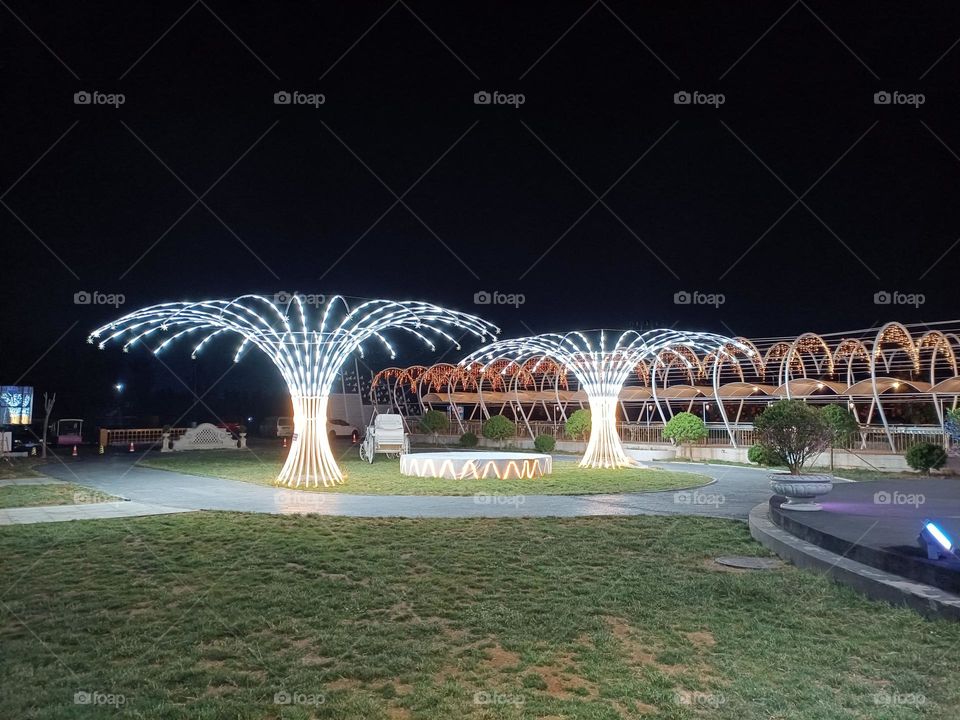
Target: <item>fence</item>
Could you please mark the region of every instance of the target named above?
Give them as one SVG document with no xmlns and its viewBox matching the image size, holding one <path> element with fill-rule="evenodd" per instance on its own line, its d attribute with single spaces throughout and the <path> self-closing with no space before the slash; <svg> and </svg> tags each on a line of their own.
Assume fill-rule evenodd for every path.
<svg viewBox="0 0 960 720">
<path fill-rule="evenodd" d="M 163 428 L 115 429 L 100 428 L 99 444 L 104 447 L 119 445 L 159 443 L 163 432 Z M 188 428 L 171 428 L 170 433 L 171 439 L 176 440 L 183 436 Z"/>
<path fill-rule="evenodd" d="M 892 439 L 895 453 L 902 454 L 913 445 L 923 442 L 938 444 L 949 450 L 952 444 L 949 435 L 945 434 L 940 426 L 890 427 L 890 439 L 882 427 L 869 426 L 863 428 L 838 442 L 835 448 L 882 453 L 891 453 L 890 440 Z M 672 444 L 662 436 L 664 425 L 654 424 L 619 422 L 616 427 L 623 442 L 643 444 Z M 526 438 L 542 434 L 554 436 L 557 440 L 575 440 L 566 431 L 563 423 L 544 421 L 530 421 L 525 424 L 522 419 L 516 423 L 516 438 Z M 731 446 L 730 437 L 726 427 L 721 423 L 707 423 L 708 436 L 696 444 L 700 446 Z M 756 442 L 756 432 L 751 424 L 730 424 L 738 447 L 748 447 Z M 482 420 L 463 420 L 460 425 L 454 420 L 446 434 L 459 434 L 463 432 L 471 432 L 482 438 Z M 419 432 L 419 417 L 410 415 L 406 420 L 409 429 L 413 432 Z"/>
</svg>

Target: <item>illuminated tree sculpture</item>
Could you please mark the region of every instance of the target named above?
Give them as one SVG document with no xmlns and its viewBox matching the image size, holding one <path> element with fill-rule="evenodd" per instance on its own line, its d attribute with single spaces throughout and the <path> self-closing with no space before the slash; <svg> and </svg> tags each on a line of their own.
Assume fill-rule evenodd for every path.
<svg viewBox="0 0 960 720">
<path fill-rule="evenodd" d="M 293 487 L 341 484 L 344 477 L 332 453 L 325 428 L 328 398 L 338 371 L 355 350 L 363 356 L 363 344 L 370 339 L 383 344 L 393 358 L 396 353 L 382 332 L 395 328 L 407 331 L 434 349 L 433 334 L 460 348 L 459 342 L 443 328 L 459 328 L 483 340 L 494 339 L 499 329 L 475 316 L 416 301 L 369 300 L 351 310 L 344 299 L 336 295 L 325 304 L 318 323 L 308 315 L 306 296 L 294 295 L 285 303 L 257 295 L 244 295 L 232 300 L 163 303 L 137 310 L 92 332 L 89 341 L 99 338 L 100 349 L 112 340 L 123 341 L 123 351 L 159 333 L 170 333 L 152 350 L 156 355 L 175 339 L 193 334 L 202 335 L 193 350 L 192 358 L 215 336 L 231 332 L 242 339 L 233 359 L 236 363 L 248 345 L 263 351 L 279 370 L 288 387 L 293 402 L 294 434 L 290 451 L 276 482 Z"/>
<path fill-rule="evenodd" d="M 695 351 L 728 355 L 730 347 L 751 356 L 754 351 L 730 338 L 710 333 L 684 332 L 662 329 L 640 333 L 633 331 L 624 332 L 608 347 L 606 331 L 597 333 L 571 332 L 564 334 L 546 334 L 498 341 L 479 349 L 460 361 L 466 366 L 480 365 L 484 368 L 495 362 L 506 359 L 521 362 L 533 356 L 548 358 L 560 363 L 575 376 L 587 396 L 591 412 L 591 432 L 586 451 L 580 463 L 580 467 L 605 468 L 628 466 L 634 463 L 623 450 L 616 426 L 616 411 L 619 393 L 627 379 L 641 361 L 652 360 L 663 350 L 685 347 Z"/>
</svg>

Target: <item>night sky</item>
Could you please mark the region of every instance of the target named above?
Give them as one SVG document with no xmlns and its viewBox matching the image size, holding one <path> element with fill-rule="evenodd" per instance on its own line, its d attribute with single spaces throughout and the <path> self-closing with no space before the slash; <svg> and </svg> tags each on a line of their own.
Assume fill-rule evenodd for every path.
<svg viewBox="0 0 960 720">
<path fill-rule="evenodd" d="M 623 3 L 424 3 L 57 3 L 5 0 L 0 8 L 3 158 L 0 178 L 4 332 L 0 341 L 0 382 L 56 390 L 83 412 L 118 379 L 141 378 L 141 386 L 202 389 L 222 373 L 235 342 L 190 365 L 188 346 L 170 353 L 169 367 L 159 367 L 148 353 L 99 352 L 84 341 L 89 330 L 119 314 L 154 302 L 288 291 L 425 300 L 484 315 L 510 335 L 574 328 L 672 326 L 760 337 L 865 328 L 890 320 L 929 322 L 954 319 L 960 231 L 959 11 L 953 3 Z M 282 397 L 282 386 L 265 361 L 250 358 L 223 387 L 255 384 Z M 324 94 L 322 106 L 274 104 L 275 92 Z M 523 105 L 475 104 L 476 92 L 522 93 Z M 74 303 L 75 293 L 123 294 L 123 307 Z M 522 306 L 474 304 L 480 291 L 523 295 Z M 75 104 L 75 93 L 92 92 L 123 95 L 123 105 Z M 921 305 L 876 305 L 875 293 L 923 294 Z M 723 295 L 724 304 L 675 304 L 676 292 Z M 675 103 L 676 93 L 695 93 L 722 105 Z M 424 359 L 404 340 L 402 362 Z M 891 93 L 891 104 L 874 102 L 878 92 Z"/>
</svg>

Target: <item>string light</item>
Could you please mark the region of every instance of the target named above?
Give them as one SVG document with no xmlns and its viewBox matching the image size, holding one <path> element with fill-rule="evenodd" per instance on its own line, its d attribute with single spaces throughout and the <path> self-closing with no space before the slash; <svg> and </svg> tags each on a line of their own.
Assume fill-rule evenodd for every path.
<svg viewBox="0 0 960 720">
<path fill-rule="evenodd" d="M 393 358 L 396 352 L 383 333 L 391 328 L 406 331 L 433 348 L 429 333 L 452 342 L 459 349 L 459 345 L 443 328 L 458 328 L 482 340 L 494 339 L 499 329 L 475 316 L 416 301 L 368 300 L 351 310 L 343 298 L 335 295 L 325 304 L 319 323 L 312 321 L 303 298 L 295 294 L 285 303 L 259 295 L 244 295 L 231 300 L 162 303 L 134 311 L 94 331 L 88 340 L 103 349 L 109 341 L 125 338 L 124 351 L 156 332 L 176 331 L 153 350 L 158 355 L 172 340 L 201 330 L 206 334 L 194 347 L 192 355 L 196 356 L 212 338 L 225 332 L 240 336 L 241 342 L 234 357 L 236 361 L 247 344 L 257 348 L 273 362 L 287 385 L 293 402 L 294 434 L 290 451 L 276 483 L 292 487 L 340 484 L 345 479 L 333 455 L 325 429 L 328 399 L 340 368 L 354 352 L 363 353 L 363 344 L 370 339 L 381 344 Z"/>
</svg>

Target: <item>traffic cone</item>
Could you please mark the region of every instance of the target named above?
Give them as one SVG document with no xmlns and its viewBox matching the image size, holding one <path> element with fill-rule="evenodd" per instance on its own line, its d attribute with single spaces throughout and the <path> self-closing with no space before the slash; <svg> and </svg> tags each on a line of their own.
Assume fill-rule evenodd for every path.
<svg viewBox="0 0 960 720">
<path fill-rule="evenodd" d="M 134 443 L 131 441 L 129 445 L 128 452 L 132 453 L 135 452 Z"/>
<path fill-rule="evenodd" d="M 282 448 L 286 448 L 287 446 L 287 441 L 286 437 L 283 437 L 282 440 Z"/>
<path fill-rule="evenodd" d="M 73 445 L 72 452 L 71 454 L 73 458 L 78 456 L 78 452 L 77 447 L 76 445 Z"/>
<path fill-rule="evenodd" d="M 105 449 L 102 443 L 101 445 L 100 443 L 98 451 L 100 455 L 103 455 L 105 453 Z"/>
</svg>

